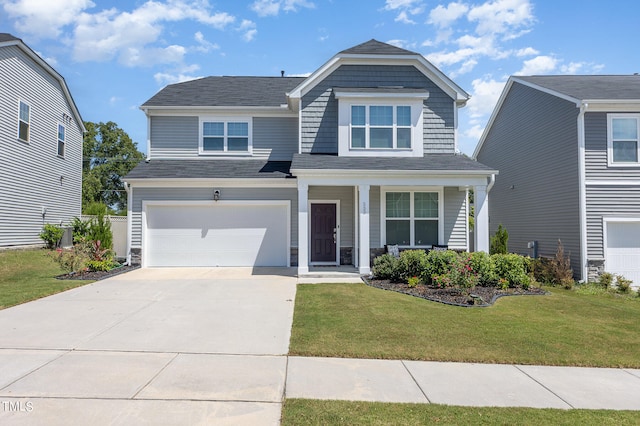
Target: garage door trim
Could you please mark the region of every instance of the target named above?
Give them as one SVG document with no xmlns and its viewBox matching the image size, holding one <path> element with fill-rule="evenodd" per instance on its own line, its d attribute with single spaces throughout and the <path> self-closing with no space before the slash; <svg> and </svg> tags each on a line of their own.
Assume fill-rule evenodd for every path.
<svg viewBox="0 0 640 426">
<path fill-rule="evenodd" d="M 604 259 L 605 263 L 605 271 L 610 272 L 607 265 L 610 264 L 611 255 L 609 252 L 609 242 L 608 227 L 610 223 L 617 223 L 636 224 L 640 225 L 640 217 L 602 217 L 603 225 L 603 239 L 602 239 Z M 634 281 L 632 285 L 637 288 L 640 284 L 640 283 Z"/>
<path fill-rule="evenodd" d="M 149 255 L 148 244 L 147 215 L 149 207 L 160 206 L 178 207 L 182 206 L 187 207 L 204 207 L 220 205 L 225 206 L 245 206 L 249 205 L 262 206 L 278 206 L 285 207 L 286 215 L 286 251 L 287 267 L 290 267 L 291 237 L 291 200 L 221 200 L 217 201 L 209 200 L 152 200 L 146 201 L 142 200 L 141 225 L 142 255 L 141 262 L 141 266 L 146 268 L 147 262 L 147 256 Z"/>
</svg>

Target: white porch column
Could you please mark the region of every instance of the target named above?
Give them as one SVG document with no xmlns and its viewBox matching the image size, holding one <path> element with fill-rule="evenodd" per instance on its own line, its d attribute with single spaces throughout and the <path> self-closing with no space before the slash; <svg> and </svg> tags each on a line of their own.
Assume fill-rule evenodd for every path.
<svg viewBox="0 0 640 426">
<path fill-rule="evenodd" d="M 370 274 L 370 218 L 369 214 L 370 208 L 369 201 L 370 185 L 364 184 L 358 185 L 359 205 L 359 274 Z"/>
<path fill-rule="evenodd" d="M 488 253 L 490 245 L 489 244 L 490 239 L 489 234 L 489 222 L 487 186 L 483 185 L 474 187 L 475 222 L 474 232 L 475 238 L 475 251 L 483 251 Z"/>
<path fill-rule="evenodd" d="M 308 184 L 299 181 L 298 184 L 298 275 L 309 273 L 309 242 L 308 237 L 309 233 L 308 228 L 309 224 L 308 211 Z"/>
</svg>

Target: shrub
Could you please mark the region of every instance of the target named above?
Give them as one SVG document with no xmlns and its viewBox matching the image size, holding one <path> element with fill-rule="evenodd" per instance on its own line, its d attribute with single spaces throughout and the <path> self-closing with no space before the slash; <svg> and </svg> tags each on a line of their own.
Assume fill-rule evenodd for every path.
<svg viewBox="0 0 640 426">
<path fill-rule="evenodd" d="M 431 250 L 426 256 L 426 263 L 425 268 L 421 277 L 423 282 L 439 285 L 438 283 L 434 283 L 434 277 L 439 276 L 446 275 L 450 272 L 451 266 L 457 259 L 458 255 L 454 250 Z"/>
<path fill-rule="evenodd" d="M 497 277 L 504 279 L 507 281 L 509 287 L 514 287 L 519 285 L 526 289 L 528 288 L 531 282 L 529 275 L 527 274 L 528 264 L 527 258 L 517 254 L 495 254 L 491 256 L 491 261 L 494 266 L 494 270 Z"/>
<path fill-rule="evenodd" d="M 399 263 L 397 258 L 389 254 L 384 254 L 379 256 L 374 259 L 374 263 L 372 271 L 375 278 L 377 279 L 384 280 L 399 281 L 398 264 Z"/>
<path fill-rule="evenodd" d="M 72 231 L 73 239 L 74 243 L 77 242 L 81 239 L 86 238 L 89 231 L 90 225 L 90 221 L 84 221 L 77 217 L 74 217 L 71 222 Z"/>
<path fill-rule="evenodd" d="M 471 253 L 470 262 L 471 267 L 478 275 L 478 284 L 482 286 L 490 286 L 495 285 L 497 281 L 491 260 L 489 255 L 485 252 L 480 251 Z"/>
<path fill-rule="evenodd" d="M 111 249 L 113 244 L 113 237 L 111 229 L 111 225 L 109 221 L 105 218 L 105 214 L 99 214 L 90 220 L 89 228 L 87 234 L 87 239 L 94 241 L 100 241 L 102 247 L 106 249 Z"/>
<path fill-rule="evenodd" d="M 52 258 L 58 263 L 63 271 L 67 273 L 78 272 L 82 271 L 86 269 L 86 263 L 90 260 L 89 255 L 86 250 L 86 246 L 81 244 L 75 244 L 71 249 L 57 249 Z"/>
<path fill-rule="evenodd" d="M 613 274 L 606 272 L 602 272 L 604 273 L 600 274 L 598 283 L 605 289 L 607 290 L 612 287 L 614 277 Z"/>
<path fill-rule="evenodd" d="M 414 277 L 410 277 L 407 279 L 408 287 L 411 288 L 415 288 L 420 282 L 420 278 L 416 276 L 412 276 Z"/>
<path fill-rule="evenodd" d="M 64 234 L 64 230 L 59 226 L 52 224 L 45 224 L 43 229 L 39 236 L 46 244 L 47 248 L 52 249 L 59 247 L 62 238 Z"/>
<path fill-rule="evenodd" d="M 86 265 L 89 271 L 108 271 L 114 268 L 116 265 L 112 260 L 108 259 L 102 260 L 87 260 Z"/>
<path fill-rule="evenodd" d="M 399 278 L 406 282 L 411 277 L 419 277 L 423 276 L 427 268 L 427 255 L 424 250 L 406 250 L 400 253 L 400 257 L 398 263 Z"/>
<path fill-rule="evenodd" d="M 454 287 L 457 288 L 464 293 L 468 293 L 468 290 L 474 287 L 478 284 L 479 280 L 478 274 L 471 265 L 471 254 L 467 253 L 464 253 L 457 256 L 456 260 L 452 263 L 449 275 L 449 284 Z"/>
<path fill-rule="evenodd" d="M 624 293 L 629 293 L 631 288 L 632 280 L 626 279 L 624 276 L 620 275 L 616 275 L 616 285 L 619 292 Z"/>
<path fill-rule="evenodd" d="M 495 234 L 491 239 L 490 244 L 490 254 L 507 254 L 508 252 L 507 246 L 508 240 L 508 233 L 506 229 L 500 224 Z"/>
</svg>

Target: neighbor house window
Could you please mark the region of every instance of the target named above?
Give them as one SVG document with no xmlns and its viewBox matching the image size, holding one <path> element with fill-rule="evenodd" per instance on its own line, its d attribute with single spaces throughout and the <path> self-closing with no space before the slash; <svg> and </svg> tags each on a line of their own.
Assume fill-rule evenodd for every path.
<svg viewBox="0 0 640 426">
<path fill-rule="evenodd" d="M 412 145 L 411 107 L 406 105 L 352 105 L 350 125 L 351 129 L 350 148 L 355 149 L 410 149 Z"/>
<path fill-rule="evenodd" d="M 386 244 L 396 244 L 400 246 L 406 246 L 417 247 L 430 246 L 439 244 L 440 214 L 440 192 L 404 191 L 390 191 L 385 193 L 383 209 Z"/>
<path fill-rule="evenodd" d="M 57 155 L 61 157 L 64 157 L 65 153 L 65 126 L 61 124 L 58 124 L 57 139 Z"/>
<path fill-rule="evenodd" d="M 635 164 L 639 162 L 640 141 L 639 137 L 640 133 L 640 115 L 636 114 L 609 114 L 608 119 L 608 137 L 609 163 L 614 165 Z"/>
<path fill-rule="evenodd" d="M 30 106 L 26 103 L 20 100 L 19 105 L 19 115 L 18 138 L 21 140 L 27 142 L 29 141 L 30 131 Z"/>
<path fill-rule="evenodd" d="M 236 120 L 232 119 L 226 120 L 210 120 L 201 120 L 201 138 L 200 151 L 203 153 L 247 153 L 251 151 L 251 125 L 249 120 Z"/>
</svg>

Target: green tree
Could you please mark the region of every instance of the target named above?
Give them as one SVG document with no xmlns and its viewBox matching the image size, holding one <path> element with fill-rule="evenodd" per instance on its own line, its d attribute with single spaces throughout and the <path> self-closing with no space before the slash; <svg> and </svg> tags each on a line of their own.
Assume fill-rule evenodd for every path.
<svg viewBox="0 0 640 426">
<path fill-rule="evenodd" d="M 133 142 L 124 130 L 118 127 L 116 123 L 110 121 L 106 123 L 84 122 L 87 131 L 84 136 L 83 151 L 83 212 L 92 202 L 101 202 L 117 212 L 126 211 L 127 203 L 127 195 L 123 185 L 122 178 L 138 164 L 145 156 L 137 148 L 137 143 Z"/>
<path fill-rule="evenodd" d="M 491 239 L 490 244 L 490 254 L 508 254 L 508 249 L 507 245 L 509 236 L 507 231 L 500 223 L 497 230 Z"/>
</svg>

